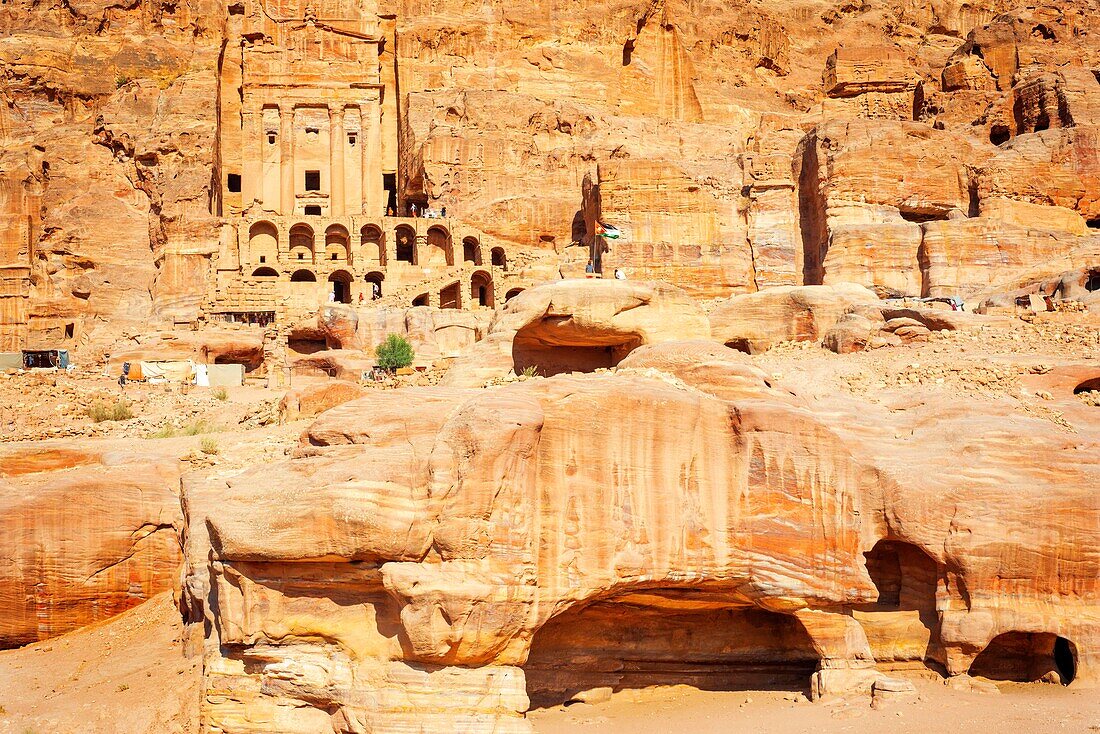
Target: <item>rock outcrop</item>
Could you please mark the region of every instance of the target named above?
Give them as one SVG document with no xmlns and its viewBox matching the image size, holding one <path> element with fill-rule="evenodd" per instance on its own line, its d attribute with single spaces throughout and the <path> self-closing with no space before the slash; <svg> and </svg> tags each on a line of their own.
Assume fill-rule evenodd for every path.
<svg viewBox="0 0 1100 734">
<path fill-rule="evenodd" d="M 53 442 L 37 444 L 11 444 L 0 451 L 0 647 L 13 647 L 41 640 L 104 620 L 178 586 L 183 518 L 180 504 L 178 460 L 165 448 L 135 448 L 132 442 L 110 444 Z"/>
<path fill-rule="evenodd" d="M 750 354 L 759 353 L 782 341 L 819 341 L 845 314 L 862 307 L 873 308 L 882 304 L 875 294 L 863 287 L 852 284 L 840 284 L 833 286 L 790 286 L 767 289 L 758 293 L 735 296 L 717 305 L 709 315 L 713 337 L 725 345 Z"/>
<path fill-rule="evenodd" d="M 286 462 L 187 487 L 189 596 L 192 613 L 207 620 L 205 720 L 210 728 L 256 732 L 272 720 L 283 730 L 342 730 L 527 731 L 526 707 L 568 700 L 581 690 L 672 683 L 812 686 L 815 695 L 890 685 L 874 664 L 933 664 L 953 674 L 994 670 L 1003 677 L 1075 676 L 1075 685 L 1097 684 L 1100 630 L 1094 620 L 1100 564 L 1095 555 L 1100 508 L 1092 488 L 1100 473 L 1094 436 L 1073 435 L 1006 407 L 930 401 L 902 415 L 846 397 L 802 398 L 773 384 L 735 352 L 709 342 L 672 343 L 636 348 L 614 374 L 564 375 L 487 390 L 427 387 L 350 402 L 324 413 L 304 435 L 298 453 Z M 928 456 L 962 450 L 969 460 L 927 471 Z M 1032 448 L 1025 456 L 1016 449 L 1023 434 Z"/>
<path fill-rule="evenodd" d="M 485 339 L 457 360 L 446 378 L 446 385 L 481 386 L 489 378 L 527 371 L 546 376 L 567 372 L 588 372 L 617 365 L 626 355 L 639 346 L 687 338 L 710 336 L 710 327 L 702 310 L 683 290 L 659 281 L 629 281 L 594 279 L 572 279 L 528 289 L 509 301 L 493 321 Z"/>
</svg>

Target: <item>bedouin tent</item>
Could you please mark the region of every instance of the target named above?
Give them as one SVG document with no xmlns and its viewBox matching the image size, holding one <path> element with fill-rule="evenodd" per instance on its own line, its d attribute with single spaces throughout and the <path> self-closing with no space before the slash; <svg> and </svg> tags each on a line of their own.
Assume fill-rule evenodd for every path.
<svg viewBox="0 0 1100 734">
<path fill-rule="evenodd" d="M 195 364 L 190 360 L 166 361 L 148 361 L 142 360 L 140 364 L 140 370 L 144 380 L 156 382 L 161 381 L 187 383 L 192 383 L 195 376 Z"/>
</svg>

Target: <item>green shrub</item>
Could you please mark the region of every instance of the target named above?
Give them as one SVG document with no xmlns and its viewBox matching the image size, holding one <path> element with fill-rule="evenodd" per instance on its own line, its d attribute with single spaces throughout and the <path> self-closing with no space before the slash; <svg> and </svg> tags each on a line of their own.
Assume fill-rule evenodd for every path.
<svg viewBox="0 0 1100 734">
<path fill-rule="evenodd" d="M 200 449 L 203 454 L 212 455 L 216 455 L 220 453 L 220 449 L 216 440 L 211 437 L 204 437 L 200 443 Z"/>
<path fill-rule="evenodd" d="M 121 74 L 116 76 L 115 81 L 116 89 L 120 89 L 128 84 L 132 81 L 129 77 Z"/>
<path fill-rule="evenodd" d="M 414 351 L 411 345 L 406 339 L 394 334 L 390 334 L 385 341 L 376 348 L 377 363 L 381 367 L 388 370 L 392 370 L 410 366 L 414 358 Z"/>
<path fill-rule="evenodd" d="M 223 401 L 227 400 L 228 396 L 227 390 L 223 387 L 217 387 L 212 393 L 212 395 L 216 400 Z"/>
<path fill-rule="evenodd" d="M 521 374 L 525 377 L 538 377 L 538 365 L 528 365 L 523 369 Z"/>
<path fill-rule="evenodd" d="M 86 413 L 94 422 L 98 423 L 106 421 L 123 421 L 134 417 L 134 414 L 128 401 L 120 399 L 111 404 L 102 401 L 98 401 L 86 409 Z"/>
</svg>

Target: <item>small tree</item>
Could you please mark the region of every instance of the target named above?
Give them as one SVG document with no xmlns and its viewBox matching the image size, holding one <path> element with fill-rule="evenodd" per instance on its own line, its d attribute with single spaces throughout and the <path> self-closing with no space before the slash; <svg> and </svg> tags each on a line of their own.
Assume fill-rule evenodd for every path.
<svg viewBox="0 0 1100 734">
<path fill-rule="evenodd" d="M 391 370 L 411 366 L 414 356 L 414 351 L 410 343 L 405 339 L 395 334 L 390 334 L 385 341 L 376 348 L 376 353 L 378 365 L 387 370 Z"/>
</svg>

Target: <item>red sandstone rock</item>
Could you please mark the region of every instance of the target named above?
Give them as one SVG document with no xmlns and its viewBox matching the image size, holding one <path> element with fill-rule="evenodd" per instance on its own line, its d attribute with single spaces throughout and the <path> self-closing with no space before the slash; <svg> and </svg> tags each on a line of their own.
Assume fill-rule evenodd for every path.
<svg viewBox="0 0 1100 734">
<path fill-rule="evenodd" d="M 364 397 L 369 392 L 357 383 L 335 380 L 287 392 L 283 397 L 279 406 L 280 420 L 286 422 L 315 416 L 344 403 Z"/>
<path fill-rule="evenodd" d="M 53 442 L 39 445 L 13 444 L 0 449 L 0 585 L 0 647 L 12 647 L 47 638 L 109 618 L 178 585 L 181 551 L 178 533 L 182 525 L 178 464 L 170 449 L 135 447 L 131 441 L 123 444 Z"/>
<path fill-rule="evenodd" d="M 1097 560 L 1080 551 L 1096 545 L 1096 440 L 996 405 L 917 398 L 920 407 L 899 411 L 846 397 L 798 398 L 770 387 L 739 355 L 693 341 L 638 348 L 615 374 L 553 377 L 490 390 L 420 389 L 347 403 L 322 415 L 290 461 L 191 489 L 190 587 L 216 589 L 203 604 L 219 642 L 257 661 L 249 673 L 238 671 L 213 646 L 207 660 L 207 717 L 219 726 L 238 726 L 252 713 L 310 695 L 314 704 L 387 731 L 409 724 L 406 702 L 425 684 L 437 692 L 418 701 L 418 721 L 492 721 L 497 730 L 523 732 L 527 694 L 552 702 L 576 689 L 682 681 L 698 685 L 714 674 L 747 682 L 813 675 L 816 696 L 881 681 L 871 661 L 934 662 L 952 674 L 995 669 L 1026 677 L 1054 671 L 1054 639 L 1071 641 L 1078 686 L 1097 682 L 1096 626 L 1087 612 L 1096 599 Z M 1005 634 L 1038 640 L 1018 662 Z M 928 471 L 928 456 L 954 453 L 968 457 Z M 424 666 L 440 677 L 424 680 L 408 666 Z M 318 710 L 307 706 L 295 714 L 304 722 Z M 260 691 L 226 698 L 213 691 Z M 1019 436 L 1028 435 L 1029 452 L 1019 452 Z M 255 684 L 277 679 L 278 689 Z"/>
<path fill-rule="evenodd" d="M 448 385 L 481 386 L 489 378 L 506 375 L 510 370 L 520 375 L 525 369 L 544 376 L 574 371 L 585 372 L 614 366 L 634 349 L 642 345 L 695 337 L 709 338 L 710 328 L 701 308 L 682 290 L 663 282 L 601 279 L 573 279 L 542 285 L 527 290 L 507 303 L 491 325 L 487 337 L 459 359 L 445 378 Z"/>
<path fill-rule="evenodd" d="M 778 287 L 756 293 L 733 297 L 718 305 L 710 314 L 711 329 L 715 339 L 736 349 L 750 353 L 762 352 L 782 341 L 818 341 L 846 313 L 859 307 L 879 305 L 879 299 L 867 289 L 851 284 L 840 284 L 835 286 Z"/>
</svg>

